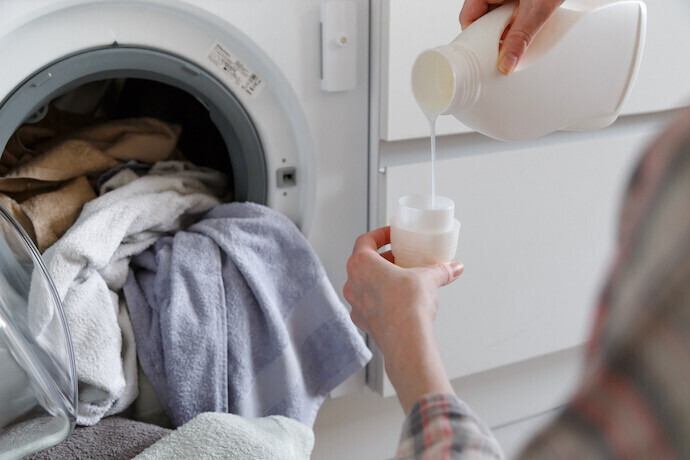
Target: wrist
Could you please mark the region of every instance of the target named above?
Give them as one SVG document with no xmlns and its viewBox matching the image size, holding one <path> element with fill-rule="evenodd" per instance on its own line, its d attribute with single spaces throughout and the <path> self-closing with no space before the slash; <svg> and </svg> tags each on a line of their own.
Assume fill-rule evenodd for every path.
<svg viewBox="0 0 690 460">
<path fill-rule="evenodd" d="M 393 345 L 387 350 L 381 350 L 384 355 L 385 369 L 395 389 L 404 411 L 407 415 L 416 401 L 426 394 L 433 393 L 455 393 L 445 372 L 432 328 L 421 327 L 416 330 L 418 335 L 408 335 L 405 339 L 400 341 L 397 346 Z"/>
</svg>

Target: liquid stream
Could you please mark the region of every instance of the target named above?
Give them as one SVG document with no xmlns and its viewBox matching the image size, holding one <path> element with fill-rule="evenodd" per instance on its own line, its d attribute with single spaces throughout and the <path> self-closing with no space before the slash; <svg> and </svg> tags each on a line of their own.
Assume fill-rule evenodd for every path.
<svg viewBox="0 0 690 460">
<path fill-rule="evenodd" d="M 435 124 L 439 114 L 435 113 L 433 114 L 427 114 L 427 118 L 429 123 L 430 134 L 431 150 L 431 208 L 434 209 L 435 208 L 436 186 L 436 172 L 435 168 L 436 152 L 436 147 Z"/>
</svg>

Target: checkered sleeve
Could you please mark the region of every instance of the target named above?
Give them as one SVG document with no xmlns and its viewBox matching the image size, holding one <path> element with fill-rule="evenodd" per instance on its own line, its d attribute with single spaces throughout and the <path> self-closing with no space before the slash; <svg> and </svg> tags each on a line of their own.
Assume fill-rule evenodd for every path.
<svg viewBox="0 0 690 460">
<path fill-rule="evenodd" d="M 397 452 L 396 458 L 403 459 L 490 459 L 503 458 L 503 453 L 499 445 L 489 429 L 471 410 L 466 404 L 453 395 L 449 394 L 430 394 L 425 396 L 414 405 L 405 422 Z"/>
</svg>

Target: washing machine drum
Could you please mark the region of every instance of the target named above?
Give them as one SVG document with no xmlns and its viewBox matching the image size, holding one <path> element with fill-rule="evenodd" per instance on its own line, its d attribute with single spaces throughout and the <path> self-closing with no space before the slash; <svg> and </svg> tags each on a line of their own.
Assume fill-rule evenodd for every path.
<svg viewBox="0 0 690 460">
<path fill-rule="evenodd" d="M 77 409 L 77 385 L 74 359 L 68 330 L 59 298 L 35 246 L 10 214 L 0 205 L 0 458 L 18 458 L 57 443 L 69 435 L 75 424 Z"/>
<path fill-rule="evenodd" d="M 55 101 L 93 83 L 120 82 L 129 90 L 121 90 L 117 106 L 140 116 L 156 116 L 145 111 L 160 110 L 166 105 L 178 106 L 173 115 L 184 112 L 186 119 L 166 119 L 182 125 L 183 134 L 177 146 L 184 149 L 184 135 L 190 148 L 184 154 L 191 162 L 220 170 L 232 177 L 235 200 L 267 203 L 267 178 L 263 147 L 253 123 L 244 108 L 227 88 L 199 68 L 174 56 L 154 50 L 118 46 L 80 52 L 59 59 L 31 76 L 0 103 L 0 153 L 15 129 L 24 123 L 36 123 L 52 109 Z M 59 297 L 36 247 L 10 213 L 0 205 L 0 458 L 18 458 L 53 445 L 67 437 L 74 427 L 77 414 L 77 381 L 71 341 Z"/>
<path fill-rule="evenodd" d="M 263 147 L 248 115 L 231 93 L 214 79 L 205 76 L 202 70 L 169 55 L 151 50 L 117 47 L 89 51 L 62 58 L 28 79 L 0 104 L 0 154 L 15 127 L 25 123 L 36 123 L 52 109 L 56 100 L 90 84 L 119 82 L 129 89 L 121 91 L 118 106 L 142 116 L 157 116 L 146 112 L 173 105 L 185 113 L 186 120 L 166 119 L 182 126 L 183 135 L 178 144 L 186 158 L 199 165 L 214 168 L 228 174 L 232 180 L 235 200 L 267 204 L 267 178 Z M 18 458 L 54 445 L 67 437 L 75 426 L 78 396 L 74 356 L 61 302 L 36 246 L 9 212 L 0 204 L 0 458 Z M 46 75 L 51 75 L 43 85 L 35 83 Z M 186 149 L 184 143 L 195 148 Z"/>
<path fill-rule="evenodd" d="M 127 47 L 110 47 L 76 53 L 58 60 L 30 77 L 0 104 L 0 153 L 16 126 L 38 122 L 53 106 L 55 100 L 92 83 L 120 81 L 129 91 L 120 91 L 131 95 L 117 104 L 131 111 L 152 110 L 167 105 L 179 106 L 186 116 L 185 120 L 166 120 L 181 124 L 184 132 L 201 134 L 187 138 L 187 145 L 199 147 L 199 138 L 205 140 L 204 148 L 190 148 L 185 153 L 182 136 L 178 144 L 187 158 L 197 164 L 221 170 L 231 176 L 236 200 L 268 204 L 268 188 L 264 149 L 253 123 L 241 104 L 223 85 L 192 64 L 158 51 Z M 37 248 L 9 212 L 0 205 L 0 458 L 18 458 L 54 445 L 68 436 L 74 428 L 77 414 L 77 383 L 73 351 L 60 300 Z M 156 116 L 146 113 L 138 116 Z"/>
</svg>

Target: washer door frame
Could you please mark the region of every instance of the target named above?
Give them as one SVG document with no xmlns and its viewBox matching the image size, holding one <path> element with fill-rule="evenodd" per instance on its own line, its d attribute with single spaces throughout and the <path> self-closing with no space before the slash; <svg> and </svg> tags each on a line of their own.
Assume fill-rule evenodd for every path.
<svg viewBox="0 0 690 460">
<path fill-rule="evenodd" d="M 162 2 L 146 0 L 132 0 L 113 2 L 81 1 L 60 3 L 22 16 L 23 21 L 0 37 L 0 61 L 10 63 L 0 76 L 0 108 L 6 103 L 22 84 L 47 84 L 52 77 L 42 73 L 52 64 L 89 51 L 110 48 L 149 50 L 178 58 L 183 68 L 185 62 L 191 64 L 185 73 L 196 67 L 216 79 L 244 109 L 259 139 L 264 152 L 265 172 L 265 204 L 287 216 L 297 224 L 304 233 L 308 233 L 315 201 L 315 158 L 312 139 L 303 110 L 289 83 L 275 63 L 247 36 L 231 24 L 196 7 L 177 0 Z M 229 55 L 233 62 L 261 80 L 261 84 L 248 90 L 233 74 L 212 58 L 212 52 L 220 48 Z M 290 171 L 290 181 L 281 181 L 280 171 Z M 33 112 L 25 114 L 27 119 Z"/>
<path fill-rule="evenodd" d="M 82 52 L 62 59 L 51 64 L 30 77 L 0 104 L 0 145 L 5 145 L 12 134 L 25 120 L 37 111 L 43 112 L 47 104 L 56 97 L 89 82 L 117 78 L 136 78 L 157 81 L 184 90 L 197 98 L 209 111 L 211 120 L 215 123 L 227 146 L 235 179 L 234 197 L 238 201 L 249 201 L 266 204 L 267 175 L 263 149 L 260 140 L 251 120 L 240 103 L 220 82 L 195 65 L 168 54 L 148 49 L 114 46 Z"/>
</svg>

